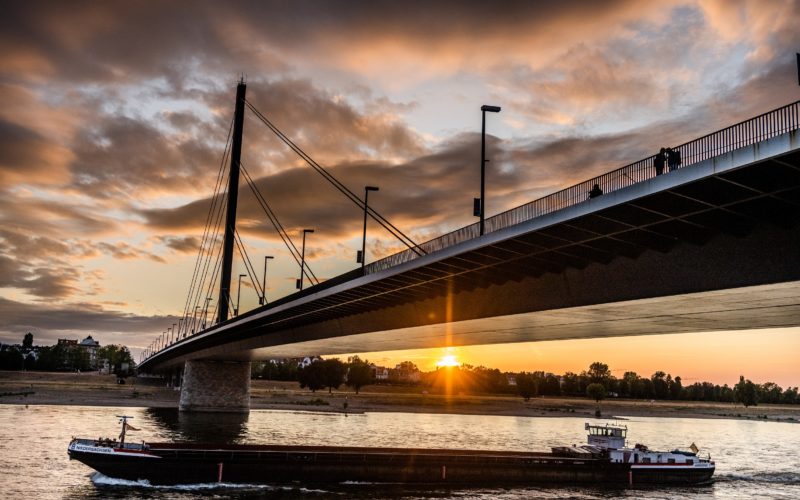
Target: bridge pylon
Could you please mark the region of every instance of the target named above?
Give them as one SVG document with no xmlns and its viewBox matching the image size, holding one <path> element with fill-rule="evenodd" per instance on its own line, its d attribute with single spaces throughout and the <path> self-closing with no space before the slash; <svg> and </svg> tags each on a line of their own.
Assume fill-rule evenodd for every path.
<svg viewBox="0 0 800 500">
<path fill-rule="evenodd" d="M 250 408 L 250 386 L 251 362 L 199 360 L 185 361 L 179 407 L 180 411 L 204 412 L 248 413 Z"/>
</svg>

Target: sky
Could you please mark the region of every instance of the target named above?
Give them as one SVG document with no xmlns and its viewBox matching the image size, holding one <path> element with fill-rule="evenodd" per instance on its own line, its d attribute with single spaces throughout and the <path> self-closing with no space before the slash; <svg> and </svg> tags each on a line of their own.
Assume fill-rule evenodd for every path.
<svg viewBox="0 0 800 500">
<path fill-rule="evenodd" d="M 799 1 L 609 1 L 511 2 L 321 1 L 4 2 L 0 26 L 0 341 L 17 344 L 29 330 L 39 345 L 91 335 L 103 344 L 127 344 L 136 355 L 182 315 L 232 116 L 236 82 L 244 74 L 248 100 L 330 172 L 358 194 L 369 184 L 381 187 L 369 203 L 419 243 L 472 222 L 472 198 L 479 196 L 480 105 L 501 105 L 501 113 L 487 115 L 487 216 L 492 215 L 650 155 L 663 145 L 678 144 L 800 99 L 794 53 L 800 51 Z M 645 376 L 659 369 L 685 378 L 732 384 L 739 376 L 799 386 L 800 328 L 751 332 L 728 332 L 471 347 L 452 351 L 464 362 L 510 370 L 581 371 L 593 361 L 604 361 L 618 374 L 631 369 Z M 362 213 L 287 149 L 251 113 L 246 116 L 242 162 L 299 246 L 298 231 L 313 226 L 305 252 L 310 266 L 323 280 L 353 269 L 362 231 Z M 268 300 L 291 294 L 299 271 L 251 194 L 241 191 L 238 227 L 257 270 L 269 254 Z M 447 349 L 364 355 L 387 366 L 408 359 L 429 370 Z M 368 262 L 402 249 L 392 236 L 371 225 L 367 240 Z M 240 300 L 243 311 L 257 306 L 256 290 L 245 279 Z M 233 277 L 245 271 L 240 258 L 234 265 Z"/>
</svg>

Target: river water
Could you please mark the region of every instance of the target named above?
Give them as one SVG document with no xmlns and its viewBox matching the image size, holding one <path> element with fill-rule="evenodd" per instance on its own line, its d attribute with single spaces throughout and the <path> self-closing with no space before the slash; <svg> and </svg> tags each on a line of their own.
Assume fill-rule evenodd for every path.
<svg viewBox="0 0 800 500">
<path fill-rule="evenodd" d="M 117 436 L 119 428 L 115 415 L 133 415 L 131 423 L 141 431 L 129 433 L 128 440 L 163 441 L 167 440 L 257 443 L 462 448 L 548 451 L 550 446 L 585 442 L 584 419 L 394 413 L 348 414 L 255 410 L 248 416 L 185 414 L 169 409 L 0 405 L 0 490 L 6 499 L 28 498 L 45 499 L 85 498 L 152 499 L 260 498 L 273 499 L 309 498 L 322 499 L 376 498 L 497 499 L 597 499 L 620 498 L 670 499 L 675 498 L 800 499 L 800 470 L 797 459 L 800 448 L 800 424 L 753 421 L 635 417 L 627 420 L 629 441 L 643 443 L 655 449 L 687 448 L 693 441 L 716 461 L 715 483 L 700 487 L 617 488 L 540 486 L 502 489 L 426 489 L 368 484 L 342 484 L 320 489 L 316 486 L 190 485 L 175 487 L 157 487 L 107 478 L 68 458 L 65 450 L 71 437 Z"/>
</svg>

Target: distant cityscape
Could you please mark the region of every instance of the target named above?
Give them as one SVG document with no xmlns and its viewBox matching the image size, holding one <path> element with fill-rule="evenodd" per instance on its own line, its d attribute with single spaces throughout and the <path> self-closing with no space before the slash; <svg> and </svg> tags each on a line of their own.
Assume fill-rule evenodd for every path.
<svg viewBox="0 0 800 500">
<path fill-rule="evenodd" d="M 0 343 L 0 370 L 55 371 L 97 371 L 104 373 L 129 374 L 136 368 L 128 347 L 112 344 L 104 347 L 90 335 L 81 340 L 68 338 L 58 339 L 56 345 L 44 346 L 34 344 L 34 335 L 29 332 L 24 336 L 21 344 L 6 344 Z"/>
</svg>

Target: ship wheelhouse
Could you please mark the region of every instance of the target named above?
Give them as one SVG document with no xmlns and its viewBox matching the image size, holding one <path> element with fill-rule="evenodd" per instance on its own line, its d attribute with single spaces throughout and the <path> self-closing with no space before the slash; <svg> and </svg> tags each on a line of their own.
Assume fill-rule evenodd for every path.
<svg viewBox="0 0 800 500">
<path fill-rule="evenodd" d="M 588 432 L 588 445 L 595 446 L 605 449 L 617 449 L 624 448 L 627 434 L 627 427 L 625 426 L 611 424 L 599 425 L 586 423 L 585 428 Z"/>
</svg>

